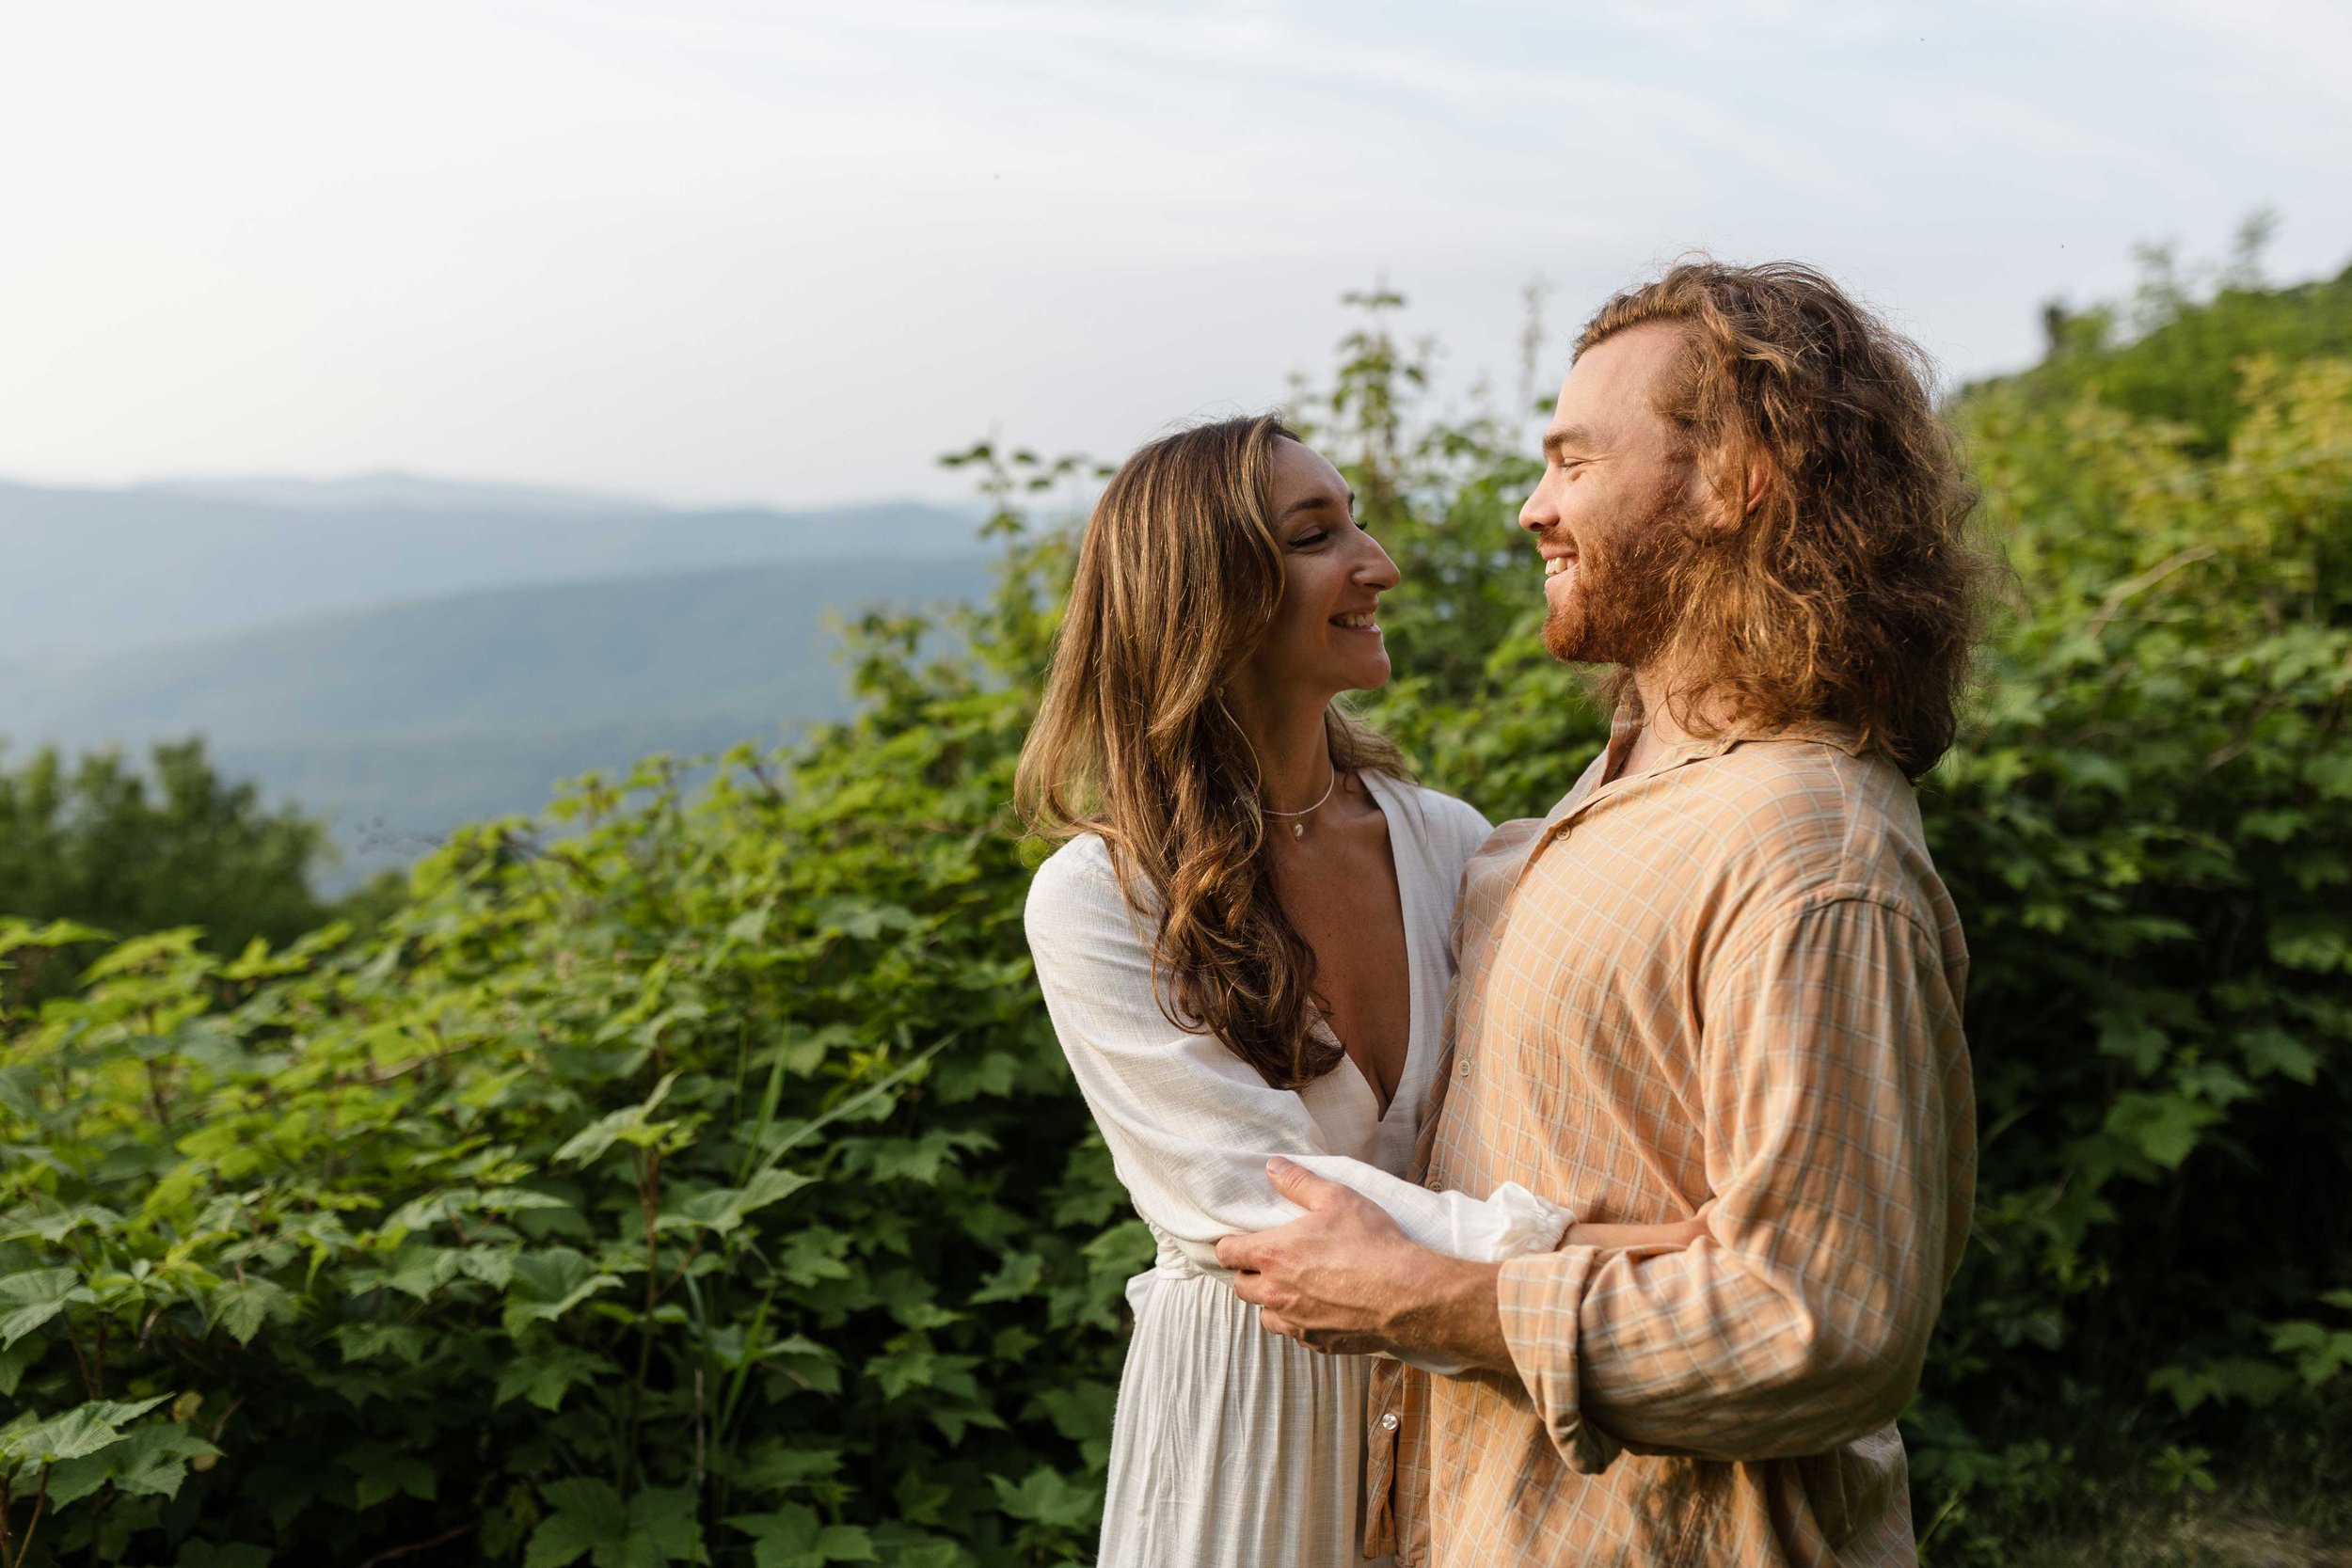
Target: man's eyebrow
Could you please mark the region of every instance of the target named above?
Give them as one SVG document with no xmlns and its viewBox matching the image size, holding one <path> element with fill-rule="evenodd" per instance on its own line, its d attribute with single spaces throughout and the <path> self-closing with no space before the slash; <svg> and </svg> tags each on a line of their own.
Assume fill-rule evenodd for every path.
<svg viewBox="0 0 2352 1568">
<path fill-rule="evenodd" d="M 1546 432 L 1543 441 L 1543 451 L 1548 454 L 1567 447 L 1591 448 L 1597 444 L 1593 432 L 1587 426 L 1573 424 L 1554 426 Z"/>
</svg>

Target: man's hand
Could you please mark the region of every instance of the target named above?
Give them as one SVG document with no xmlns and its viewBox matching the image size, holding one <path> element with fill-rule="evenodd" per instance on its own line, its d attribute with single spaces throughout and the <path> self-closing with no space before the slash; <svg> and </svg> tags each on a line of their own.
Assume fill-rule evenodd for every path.
<svg viewBox="0 0 2352 1568">
<path fill-rule="evenodd" d="M 1391 1217 L 1370 1199 L 1279 1157 L 1267 1164 L 1276 1190 L 1309 1212 L 1277 1229 L 1218 1241 L 1218 1262 L 1238 1272 L 1234 1290 L 1243 1300 L 1261 1307 L 1263 1326 L 1327 1353 L 1408 1352 L 1464 1364 L 1506 1370 L 1513 1366 L 1502 1334 L 1496 1293 L 1497 1265 L 1468 1262 L 1430 1251 L 1408 1241 Z"/>
</svg>

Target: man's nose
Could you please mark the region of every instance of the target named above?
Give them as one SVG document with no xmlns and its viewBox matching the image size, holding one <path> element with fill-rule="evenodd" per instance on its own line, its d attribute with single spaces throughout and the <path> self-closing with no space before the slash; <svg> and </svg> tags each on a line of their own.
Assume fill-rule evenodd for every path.
<svg viewBox="0 0 2352 1568">
<path fill-rule="evenodd" d="M 1558 508 L 1549 498 L 1546 485 L 1539 483 L 1523 503 L 1518 513 L 1518 525 L 1525 531 L 1539 534 L 1560 523 Z"/>
</svg>

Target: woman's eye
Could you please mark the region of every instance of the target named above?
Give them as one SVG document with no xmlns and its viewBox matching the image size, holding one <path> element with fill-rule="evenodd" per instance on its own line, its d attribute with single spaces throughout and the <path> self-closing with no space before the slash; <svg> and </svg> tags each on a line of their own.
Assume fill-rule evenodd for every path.
<svg viewBox="0 0 2352 1568">
<path fill-rule="evenodd" d="M 1294 548 L 1305 548 L 1323 542 L 1329 537 L 1327 531 L 1316 531 L 1295 537 L 1291 543 Z"/>
</svg>

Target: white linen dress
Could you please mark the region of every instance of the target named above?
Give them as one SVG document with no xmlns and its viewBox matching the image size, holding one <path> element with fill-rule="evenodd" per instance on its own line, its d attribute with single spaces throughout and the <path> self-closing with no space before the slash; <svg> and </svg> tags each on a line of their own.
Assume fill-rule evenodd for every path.
<svg viewBox="0 0 2352 1568">
<path fill-rule="evenodd" d="M 1406 939 L 1411 1014 L 1406 1062 L 1387 1114 L 1352 1059 L 1298 1091 L 1274 1089 L 1217 1038 L 1171 1025 L 1153 989 L 1152 951 L 1157 918 L 1135 914 L 1120 895 L 1106 845 L 1092 834 L 1071 841 L 1039 867 L 1026 903 L 1027 940 L 1055 1029 L 1136 1208 L 1157 1242 L 1154 1266 L 1127 1285 L 1136 1322 L 1118 1394 L 1099 1562 L 1105 1568 L 1354 1568 L 1361 1563 L 1361 1481 L 1370 1357 L 1325 1355 L 1265 1331 L 1214 1259 L 1218 1238 L 1282 1225 L 1301 1212 L 1272 1190 L 1263 1164 L 1279 1152 L 1379 1202 L 1416 1242 L 1454 1255 L 1491 1261 L 1555 1246 L 1568 1214 L 1511 1183 L 1486 1199 L 1426 1190 L 1405 1180 L 1431 1085 L 1453 969 L 1451 924 L 1462 866 L 1490 830 L 1473 807 L 1429 790 L 1369 772 L 1362 776 L 1387 819 Z"/>
</svg>

